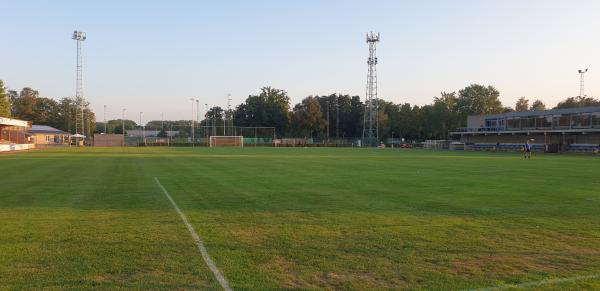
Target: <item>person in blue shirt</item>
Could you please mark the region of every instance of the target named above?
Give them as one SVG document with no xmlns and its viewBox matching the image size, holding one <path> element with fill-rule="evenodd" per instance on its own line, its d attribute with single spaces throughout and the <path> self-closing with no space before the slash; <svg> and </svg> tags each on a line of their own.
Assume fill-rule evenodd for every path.
<svg viewBox="0 0 600 291">
<path fill-rule="evenodd" d="M 529 159 L 531 159 L 531 150 L 532 148 L 530 144 L 529 145 L 529 140 L 527 140 L 524 148 L 525 152 L 524 150 L 524 158 Z"/>
</svg>

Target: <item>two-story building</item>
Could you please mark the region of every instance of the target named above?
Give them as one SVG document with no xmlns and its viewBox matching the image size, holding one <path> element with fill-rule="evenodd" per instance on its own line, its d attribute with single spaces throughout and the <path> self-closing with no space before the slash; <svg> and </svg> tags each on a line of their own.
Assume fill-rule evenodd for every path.
<svg viewBox="0 0 600 291">
<path fill-rule="evenodd" d="M 579 107 L 573 108 L 547 110 L 541 111 L 511 112 L 499 114 L 469 116 L 467 120 L 467 127 L 458 129 L 450 135 L 474 149 L 512 149 L 524 144 L 528 140 L 533 144 L 535 150 L 552 152 L 559 151 L 592 151 L 600 149 L 600 107 Z"/>
</svg>

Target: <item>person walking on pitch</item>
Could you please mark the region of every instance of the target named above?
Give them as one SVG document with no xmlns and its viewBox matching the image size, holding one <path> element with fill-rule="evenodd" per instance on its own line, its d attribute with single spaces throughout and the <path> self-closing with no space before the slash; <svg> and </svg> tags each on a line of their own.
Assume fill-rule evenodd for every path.
<svg viewBox="0 0 600 291">
<path fill-rule="evenodd" d="M 524 158 L 527 159 L 531 159 L 531 146 L 529 142 L 531 140 L 527 140 L 524 149 Z"/>
</svg>

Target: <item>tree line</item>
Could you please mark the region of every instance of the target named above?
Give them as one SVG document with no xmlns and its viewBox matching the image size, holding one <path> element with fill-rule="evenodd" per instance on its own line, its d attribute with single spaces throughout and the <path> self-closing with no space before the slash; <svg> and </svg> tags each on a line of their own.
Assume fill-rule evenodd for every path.
<svg viewBox="0 0 600 291">
<path fill-rule="evenodd" d="M 195 124 L 196 128 L 215 124 L 221 126 L 224 120 L 233 120 L 234 126 L 257 127 L 274 127 L 278 137 L 324 138 L 358 138 L 362 137 L 364 104 L 359 97 L 345 94 L 316 95 L 308 96 L 292 107 L 288 93 L 284 90 L 263 86 L 258 94 L 250 95 L 230 112 L 218 106 L 209 108 L 200 124 Z M 532 101 L 522 96 L 513 107 L 503 105 L 499 98 L 500 92 L 491 85 L 472 84 L 456 92 L 442 92 L 433 98 L 432 103 L 421 106 L 404 103 L 398 104 L 380 99 L 378 103 L 378 115 L 379 135 L 381 140 L 392 136 L 412 141 L 431 139 L 447 139 L 449 132 L 466 125 L 466 116 L 477 114 L 494 114 L 515 111 L 546 110 L 546 105 L 538 99 Z M 51 98 L 40 97 L 38 91 L 24 87 L 20 92 L 6 89 L 0 79 L 0 116 L 8 116 L 31 121 L 35 124 L 49 125 L 62 130 L 73 133 L 75 112 L 82 105 L 81 101 L 70 98 L 63 98 L 57 101 Z M 154 129 L 173 129 L 179 131 L 181 136 L 189 135 L 189 120 L 171 121 L 159 121 L 153 120 L 144 125 Z M 600 100 L 585 96 L 567 98 L 557 104 L 556 108 L 563 108 L 587 106 L 600 106 Z M 89 103 L 85 103 L 86 128 L 95 128 L 95 132 L 104 132 L 104 124 L 100 122 L 96 123 L 94 114 L 89 109 Z M 106 127 L 109 133 L 122 133 L 123 120 L 108 120 Z M 132 120 L 125 120 L 125 129 L 135 129 L 140 127 Z"/>
<path fill-rule="evenodd" d="M 47 125 L 71 133 L 75 133 L 75 117 L 76 111 L 80 111 L 83 105 L 84 110 L 85 126 L 86 134 L 90 134 L 88 130 L 95 128 L 95 116 L 89 107 L 89 102 L 86 102 L 81 99 L 66 97 L 56 100 L 52 98 L 41 97 L 38 91 L 27 86 L 19 91 L 9 89 L 5 87 L 3 81 L 0 79 L 0 117 L 9 117 L 29 121 L 37 125 Z"/>
</svg>

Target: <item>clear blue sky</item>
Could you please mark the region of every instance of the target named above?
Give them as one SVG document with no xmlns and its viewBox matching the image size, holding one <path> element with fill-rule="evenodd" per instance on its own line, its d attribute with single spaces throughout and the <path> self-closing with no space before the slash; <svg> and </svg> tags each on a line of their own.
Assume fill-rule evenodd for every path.
<svg viewBox="0 0 600 291">
<path fill-rule="evenodd" d="M 364 97 L 367 49 L 365 32 L 380 31 L 382 40 L 378 48 L 380 97 L 399 103 L 427 104 L 442 91 L 456 91 L 472 83 L 492 84 L 500 90 L 502 103 L 512 106 L 519 97 L 539 98 L 551 106 L 564 97 L 579 95 L 578 68 L 591 68 L 586 77 L 586 93 L 600 98 L 600 1 L 258 1 L 9 1 L 1 0 L 0 30 L 3 43 L 0 47 L 0 76 L 10 88 L 34 87 L 44 96 L 56 98 L 75 95 L 75 43 L 69 36 L 74 29 L 85 31 L 89 38 L 84 44 L 84 92 L 101 121 L 103 104 L 108 106 L 108 118 L 119 118 L 121 108 L 127 108 L 128 118 L 137 120 L 140 111 L 144 111 L 144 120 L 159 119 L 162 111 L 168 119 L 191 118 L 190 97 L 200 98 L 202 103 L 224 106 L 227 94 L 231 92 L 234 106 L 240 103 L 250 94 L 257 93 L 263 85 L 287 90 L 294 103 L 311 94 L 347 93 Z"/>
</svg>

